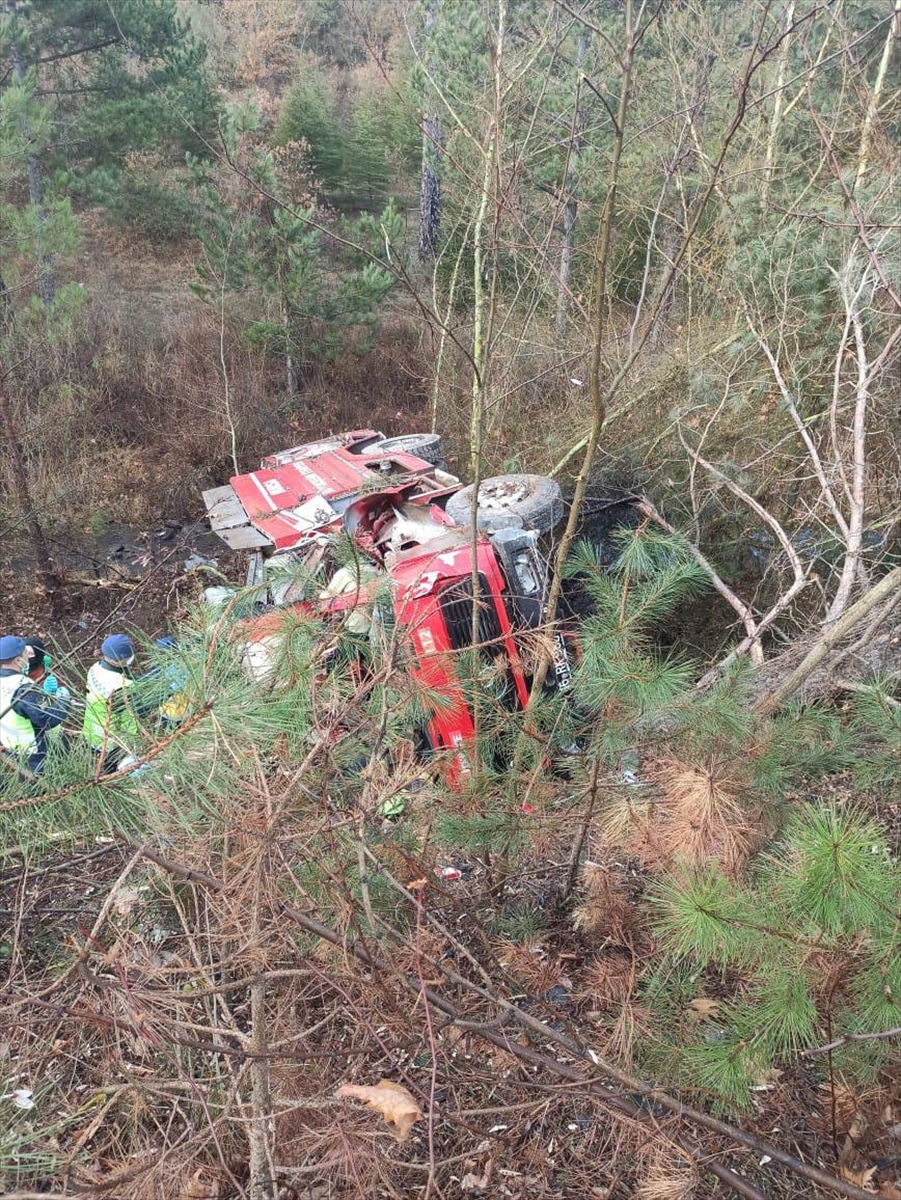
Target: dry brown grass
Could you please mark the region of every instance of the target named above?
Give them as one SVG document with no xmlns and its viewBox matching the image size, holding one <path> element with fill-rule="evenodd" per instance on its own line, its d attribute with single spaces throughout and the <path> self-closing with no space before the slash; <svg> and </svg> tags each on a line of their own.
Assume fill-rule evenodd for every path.
<svg viewBox="0 0 901 1200">
<path fill-rule="evenodd" d="M 140 527 L 162 516 L 186 519 L 202 517 L 200 491 L 231 476 L 232 424 L 240 469 L 252 469 L 264 453 L 340 429 L 373 426 L 391 435 L 426 428 L 426 366 L 403 313 L 386 320 L 370 348 L 349 342 L 342 356 L 308 371 L 296 406 L 287 399 L 283 364 L 244 345 L 235 329 L 226 326 L 225 351 L 230 406 L 226 409 L 218 317 L 187 289 L 193 275 L 191 255 L 150 256 L 146 247 L 121 234 L 115 239 L 122 256 L 90 262 L 89 301 L 79 327 L 64 343 L 34 346 L 26 367 L 13 382 L 20 436 L 26 451 L 31 487 L 46 525 L 97 534 L 108 523 Z M 6 456 L 0 468 L 0 492 L 14 495 Z"/>
<path fill-rule="evenodd" d="M 695 1193 L 699 1180 L 699 1174 L 695 1165 L 687 1160 L 675 1147 L 659 1142 L 643 1146 L 639 1152 L 639 1182 L 633 1194 L 635 1200 L 689 1200 Z"/>
<path fill-rule="evenodd" d="M 739 766 L 731 761 L 707 760 L 701 763 L 692 763 L 669 757 L 647 764 L 644 772 L 655 788 L 655 794 L 634 799 L 628 794 L 615 798 L 606 811 L 602 823 L 604 833 L 612 842 L 625 846 L 643 864 L 653 870 L 667 868 L 677 861 L 700 864 L 715 860 L 731 875 L 739 872 L 758 843 L 761 831 L 746 802 L 746 784 Z"/>
</svg>

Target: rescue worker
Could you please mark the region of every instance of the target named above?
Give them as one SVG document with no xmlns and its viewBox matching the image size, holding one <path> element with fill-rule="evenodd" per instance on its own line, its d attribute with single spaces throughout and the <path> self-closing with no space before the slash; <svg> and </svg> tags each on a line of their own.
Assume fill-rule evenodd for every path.
<svg viewBox="0 0 901 1200">
<path fill-rule="evenodd" d="M 29 660 L 27 673 L 30 680 L 38 684 L 42 683 L 51 665 L 51 656 L 47 653 L 44 643 L 40 638 L 29 636 L 23 639 L 31 650 L 31 656 Z"/>
<path fill-rule="evenodd" d="M 28 676 L 31 681 L 41 686 L 43 692 L 55 699 L 70 701 L 71 693 L 68 687 L 63 686 L 55 673 L 51 673 L 50 669 L 53 664 L 52 656 L 48 653 L 43 641 L 38 638 L 29 636 L 24 639 L 31 650 L 31 657 L 28 668 Z"/>
<path fill-rule="evenodd" d="M 100 660 L 93 665 L 88 673 L 83 728 L 83 736 L 96 755 L 103 755 L 103 773 L 132 766 L 137 760 L 134 752 L 137 748 L 140 731 L 138 719 L 156 707 L 153 697 L 133 695 L 134 685 L 142 681 L 135 678 L 130 669 L 136 655 L 131 638 L 124 634 L 112 634 L 102 642 Z"/>
<path fill-rule="evenodd" d="M 5 752 L 15 756 L 18 765 L 24 765 L 32 772 L 39 772 L 43 768 L 47 753 L 49 732 L 62 723 L 67 714 L 68 708 L 64 697 L 53 698 L 40 690 L 27 674 L 34 649 L 20 637 L 8 635 L 0 638 L 0 742 Z"/>
<path fill-rule="evenodd" d="M 186 690 L 189 683 L 189 674 L 173 653 L 177 647 L 176 639 L 171 635 L 165 635 L 155 640 L 154 644 L 156 648 L 164 653 L 162 665 L 156 670 L 160 675 L 162 690 L 159 707 L 160 715 L 160 726 L 163 732 L 171 732 L 182 724 L 189 711 L 189 697 Z"/>
</svg>

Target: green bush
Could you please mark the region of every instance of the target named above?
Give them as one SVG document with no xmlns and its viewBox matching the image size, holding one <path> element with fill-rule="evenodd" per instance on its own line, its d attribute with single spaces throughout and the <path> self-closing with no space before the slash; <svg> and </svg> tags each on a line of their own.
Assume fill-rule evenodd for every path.
<svg viewBox="0 0 901 1200">
<path fill-rule="evenodd" d="M 169 185 L 155 176 L 139 177 L 126 172 L 108 189 L 107 200 L 109 213 L 116 224 L 137 230 L 148 240 L 157 244 L 176 243 L 184 241 L 194 236 L 197 218 L 197 208 L 190 195 L 181 187 Z"/>
</svg>

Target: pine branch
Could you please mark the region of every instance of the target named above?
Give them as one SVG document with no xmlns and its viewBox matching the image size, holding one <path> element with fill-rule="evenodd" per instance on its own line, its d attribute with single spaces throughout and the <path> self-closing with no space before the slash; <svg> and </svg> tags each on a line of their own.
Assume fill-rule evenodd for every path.
<svg viewBox="0 0 901 1200">
<path fill-rule="evenodd" d="M 130 766 L 87 779 L 79 780 L 53 793 L 44 795 L 40 794 L 27 797 L 0 806 L 0 814 L 19 810 L 39 804 L 48 804 L 78 792 L 88 786 L 101 786 L 121 780 L 156 758 L 167 748 L 200 722 L 212 709 L 214 700 L 211 698 L 169 735 L 156 743 Z"/>
<path fill-rule="evenodd" d="M 28 61 L 26 65 L 31 66 L 60 61 L 106 48 L 112 45 L 123 44 L 123 39 L 121 35 L 116 35 L 92 44 L 34 59 Z"/>
<path fill-rule="evenodd" d="M 885 1040 L 901 1036 L 901 1025 L 893 1028 L 877 1032 L 855 1033 L 846 1034 L 827 1044 L 807 1049 L 802 1052 L 802 1056 L 811 1056 L 830 1052 L 844 1045 L 857 1042 L 880 1040 Z"/>
</svg>

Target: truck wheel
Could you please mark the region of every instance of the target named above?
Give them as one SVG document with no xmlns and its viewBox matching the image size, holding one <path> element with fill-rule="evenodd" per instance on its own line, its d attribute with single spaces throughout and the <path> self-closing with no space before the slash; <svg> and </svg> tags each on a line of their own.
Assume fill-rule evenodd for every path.
<svg viewBox="0 0 901 1200">
<path fill-rule="evenodd" d="M 437 465 L 444 461 L 444 450 L 441 436 L 437 434 L 406 434 L 400 436 L 388 438 L 369 448 L 366 453 L 377 453 L 405 452 L 416 456 L 432 465 Z"/>
<path fill-rule="evenodd" d="M 560 521 L 564 513 L 564 506 L 559 485 L 548 477 L 530 474 L 509 474 L 485 479 L 480 483 L 478 505 L 478 527 L 490 533 L 512 526 L 533 529 L 541 533 L 550 532 Z M 468 525 L 471 521 L 474 486 L 469 485 L 450 497 L 446 506 L 446 513 L 459 525 Z"/>
<path fill-rule="evenodd" d="M 384 439 L 382 433 L 361 441 L 349 448 L 349 453 L 360 455 L 373 453 L 382 443 Z"/>
</svg>

